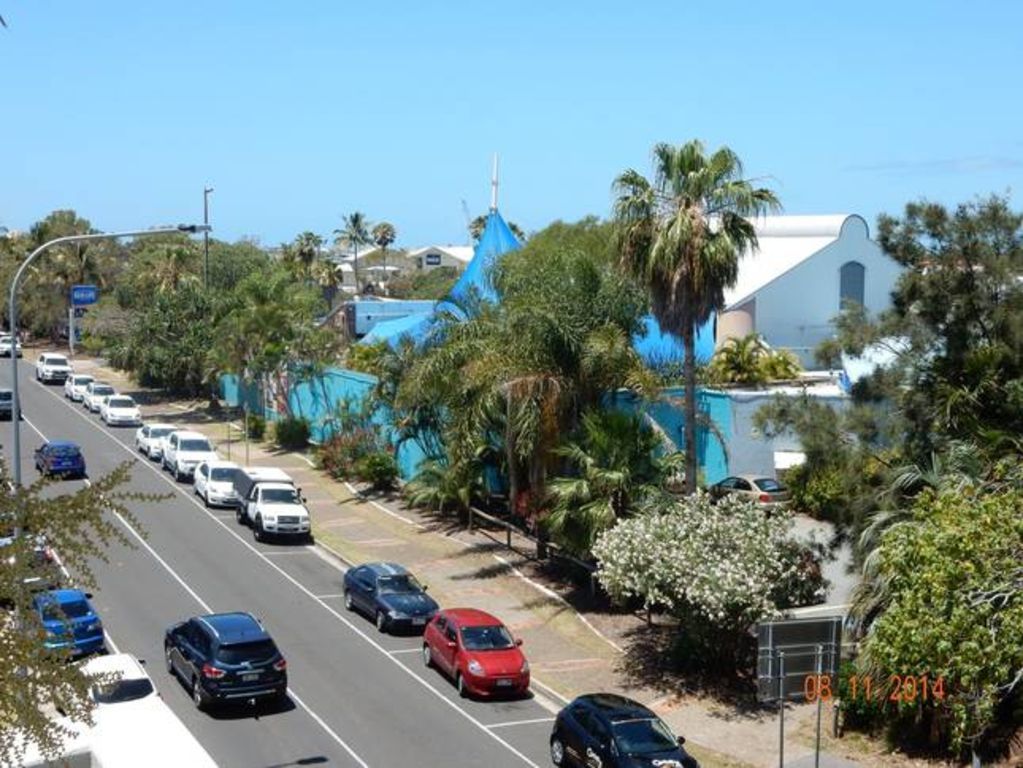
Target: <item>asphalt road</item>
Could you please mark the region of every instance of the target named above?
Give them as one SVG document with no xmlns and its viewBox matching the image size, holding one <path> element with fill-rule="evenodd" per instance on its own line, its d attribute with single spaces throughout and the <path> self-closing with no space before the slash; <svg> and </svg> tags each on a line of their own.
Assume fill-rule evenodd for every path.
<svg viewBox="0 0 1023 768">
<path fill-rule="evenodd" d="M 106 428 L 98 418 L 63 399 L 63 387 L 39 385 L 34 379 L 34 357 L 21 363 L 23 481 L 36 478 L 31 451 L 45 439 L 71 439 L 82 445 L 91 477 L 100 477 L 125 460 L 134 460 L 128 490 L 167 496 L 162 501 L 130 505 L 146 534 L 144 541 L 123 519 L 118 522 L 136 543 L 135 548 L 111 547 L 108 563 L 96 563 L 99 588 L 92 598 L 116 650 L 130 652 L 149 662 L 147 668 L 165 700 L 221 766 L 278 768 L 306 765 L 369 766 L 385 768 L 404 766 L 549 766 L 547 742 L 553 717 L 550 704 L 536 699 L 483 702 L 460 700 L 449 680 L 424 667 L 419 655 L 420 638 L 378 634 L 370 621 L 344 610 L 340 593 L 343 565 L 314 547 L 289 544 L 258 544 L 228 510 L 207 510 L 191 493 L 191 485 L 179 484 L 132 450 L 134 429 Z M 164 670 L 162 648 L 163 631 L 168 625 L 197 613 L 248 610 L 263 621 L 289 662 L 289 703 L 280 710 L 242 707 L 209 714 L 195 710 L 184 688 Z M 11 461 L 11 425 L 3 423 L 0 435 L 6 457 Z M 48 492 L 72 491 L 82 483 L 68 480 Z M 7 360 L 0 363 L 0 383 L 10 385 Z"/>
</svg>

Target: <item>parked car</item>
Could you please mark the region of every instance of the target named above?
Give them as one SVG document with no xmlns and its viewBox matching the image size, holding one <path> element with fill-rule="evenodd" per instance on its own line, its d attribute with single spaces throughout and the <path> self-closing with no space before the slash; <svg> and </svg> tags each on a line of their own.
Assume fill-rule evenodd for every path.
<svg viewBox="0 0 1023 768">
<path fill-rule="evenodd" d="M 65 379 L 64 392 L 65 397 L 73 402 L 81 402 L 85 393 L 86 387 L 95 380 L 93 376 L 85 374 L 72 374 Z"/>
<path fill-rule="evenodd" d="M 0 357 L 10 357 L 11 353 L 12 338 L 10 334 L 6 333 L 1 335 L 0 336 Z M 20 340 L 14 340 L 15 350 L 16 357 L 21 358 L 23 355 L 23 350 Z"/>
<path fill-rule="evenodd" d="M 75 656 L 103 650 L 105 644 L 102 622 L 91 605 L 86 594 L 78 589 L 60 589 L 39 593 L 33 600 L 33 605 L 38 614 L 46 634 L 44 644 L 47 649 L 69 649 Z"/>
<path fill-rule="evenodd" d="M 183 430 L 178 430 L 170 433 L 164 440 L 162 448 L 162 465 L 164 469 L 170 470 L 177 481 L 192 477 L 196 467 L 204 461 L 216 459 L 217 455 L 206 437 L 200 433 Z"/>
<path fill-rule="evenodd" d="M 83 395 L 82 400 L 83 407 L 91 413 L 99 413 L 104 399 L 116 394 L 116 390 L 110 385 L 102 382 L 94 381 L 86 385 Z"/>
<path fill-rule="evenodd" d="M 550 739 L 551 758 L 555 766 L 576 766 L 580 768 L 599 766 L 606 768 L 632 768 L 640 766 L 677 766 L 681 768 L 699 768 L 698 762 L 684 749 L 685 737 L 675 737 L 670 730 L 650 709 L 639 703 L 615 694 L 586 694 L 575 699 L 558 713 Z"/>
<path fill-rule="evenodd" d="M 401 565 L 394 563 L 371 563 L 347 570 L 343 579 L 344 605 L 350 611 L 357 610 L 374 619 L 380 632 L 423 627 L 432 620 L 439 608 L 438 604 L 426 594 L 427 587 L 422 585 Z"/>
<path fill-rule="evenodd" d="M 775 479 L 757 475 L 741 475 L 726 478 L 709 487 L 709 492 L 712 498 L 720 499 L 730 494 L 734 494 L 752 501 L 766 509 L 772 509 L 780 507 L 788 503 L 790 495 L 787 489 Z"/>
<path fill-rule="evenodd" d="M 151 423 L 142 425 L 135 433 L 135 448 L 152 460 L 161 458 L 164 439 L 177 429 L 174 425 L 159 423 Z"/>
<path fill-rule="evenodd" d="M 129 396 L 123 395 L 113 395 L 105 398 L 100 409 L 100 417 L 107 424 L 111 426 L 136 426 L 142 424 L 142 417 L 140 409 L 133 399 Z"/>
<path fill-rule="evenodd" d="M 136 657 L 130 654 L 119 653 L 94 657 L 82 665 L 82 670 L 85 674 L 96 677 L 103 676 L 102 681 L 97 681 L 90 689 L 90 697 L 100 710 L 128 702 L 159 698 L 156 688 L 144 667 Z"/>
<path fill-rule="evenodd" d="M 13 390 L 5 388 L 0 388 L 0 419 L 12 420 L 14 412 Z"/>
<path fill-rule="evenodd" d="M 72 373 L 72 369 L 67 359 L 64 355 L 52 353 L 42 353 L 37 360 L 35 372 L 37 380 L 43 383 L 64 383 L 67 377 Z"/>
<path fill-rule="evenodd" d="M 58 440 L 45 443 L 34 451 L 35 468 L 44 476 L 86 477 L 86 463 L 79 447 L 75 442 Z"/>
<path fill-rule="evenodd" d="M 290 536 L 308 539 L 311 535 L 310 517 L 300 493 L 291 482 L 259 482 L 253 486 L 244 502 L 243 520 L 251 524 L 255 541 L 263 541 L 270 536 Z"/>
<path fill-rule="evenodd" d="M 194 492 L 203 499 L 204 503 L 207 507 L 215 505 L 226 506 L 233 506 L 236 500 L 236 494 L 234 488 L 234 479 L 240 469 L 238 465 L 232 462 L 215 460 L 201 462 L 196 468 L 194 474 Z"/>
<path fill-rule="evenodd" d="M 425 629 L 422 650 L 424 663 L 429 667 L 434 666 L 453 679 L 460 696 L 506 694 L 525 695 L 529 688 L 530 680 L 529 664 L 520 649 L 521 644 L 496 617 L 476 609 L 448 609 L 438 613 Z"/>
<path fill-rule="evenodd" d="M 166 630 L 164 642 L 165 658 L 168 671 L 179 678 L 189 689 L 196 707 L 202 709 L 215 703 L 262 698 L 285 699 L 287 690 L 287 664 L 270 635 L 252 615 L 238 612 L 197 616 L 172 626 Z"/>
</svg>

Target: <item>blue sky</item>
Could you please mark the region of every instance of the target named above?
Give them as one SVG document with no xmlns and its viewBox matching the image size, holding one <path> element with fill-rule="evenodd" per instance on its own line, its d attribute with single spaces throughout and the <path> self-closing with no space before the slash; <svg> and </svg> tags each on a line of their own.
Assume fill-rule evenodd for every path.
<svg viewBox="0 0 1023 768">
<path fill-rule="evenodd" d="M 105 231 L 201 218 L 203 183 L 216 187 L 210 204 L 216 236 L 229 240 L 249 234 L 272 246 L 306 229 L 326 235 L 353 209 L 397 225 L 400 246 L 465 242 L 462 198 L 476 214 L 488 206 L 491 154 L 501 153 L 501 212 L 527 230 L 589 214 L 608 215 L 613 177 L 628 166 L 647 172 L 652 144 L 699 138 L 712 147 L 727 143 L 745 159 L 747 174 L 772 184 L 788 213 L 859 212 L 870 220 L 923 196 L 949 204 L 1012 189 L 1014 206 L 1023 209 L 1023 2 L 745 2 L 725 3 L 657 2 L 375 3 L 184 0 L 175 3 L 0 0 L 9 29 L 0 29 L 0 224 L 22 230 L 54 208 L 73 207 Z"/>
</svg>

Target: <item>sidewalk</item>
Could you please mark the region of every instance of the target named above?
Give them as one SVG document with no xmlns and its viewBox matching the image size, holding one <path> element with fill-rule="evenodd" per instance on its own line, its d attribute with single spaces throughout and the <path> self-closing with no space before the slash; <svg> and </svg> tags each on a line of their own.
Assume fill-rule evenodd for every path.
<svg viewBox="0 0 1023 768">
<path fill-rule="evenodd" d="M 398 561 L 411 569 L 443 606 L 469 605 L 497 614 L 524 642 L 539 700 L 555 710 L 578 694 L 600 690 L 618 692 L 649 704 L 678 733 L 684 735 L 703 768 L 777 767 L 778 724 L 776 711 L 755 709 L 747 712 L 704 698 L 674 696 L 670 679 L 636 675 L 635 651 L 651 633 L 640 618 L 586 609 L 585 592 L 546 577 L 540 565 L 530 558 L 536 546 L 522 536 L 512 535 L 513 551 L 505 546 L 505 532 L 476 526 L 471 534 L 453 518 L 440 518 L 406 508 L 398 499 L 363 498 L 352 485 L 335 481 L 314 467 L 309 456 L 275 449 L 264 443 L 250 443 L 247 460 L 241 434 L 235 425 L 229 442 L 227 423 L 211 419 L 202 402 L 190 408 L 181 404 L 143 405 L 146 419 L 182 422 L 210 436 L 222 456 L 242 464 L 280 467 L 292 476 L 308 500 L 316 542 L 349 563 L 377 560 Z M 813 706 L 790 707 L 786 714 L 786 765 L 813 766 L 812 732 Z M 120 374 L 101 367 L 94 361 L 79 357 L 75 370 L 97 374 L 124 392 L 137 392 L 144 404 L 143 391 Z M 822 753 L 821 766 L 845 768 L 863 764 Z"/>
</svg>

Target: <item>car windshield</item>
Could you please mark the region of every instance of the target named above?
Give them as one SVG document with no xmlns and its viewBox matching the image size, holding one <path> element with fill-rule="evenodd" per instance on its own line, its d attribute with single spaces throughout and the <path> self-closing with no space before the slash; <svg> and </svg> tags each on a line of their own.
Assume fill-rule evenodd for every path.
<svg viewBox="0 0 1023 768">
<path fill-rule="evenodd" d="M 188 439 L 180 441 L 180 451 L 193 452 L 210 452 L 211 450 L 210 444 L 206 440 L 198 439 Z"/>
<path fill-rule="evenodd" d="M 378 588 L 381 593 L 401 593 L 422 592 L 422 587 L 414 577 L 410 574 L 401 574 L 397 575 L 381 576 L 378 579 Z"/>
<path fill-rule="evenodd" d="M 63 357 L 59 356 L 51 356 L 47 359 L 46 364 L 54 366 L 67 366 L 68 364 L 67 359 Z"/>
<path fill-rule="evenodd" d="M 93 386 L 92 393 L 95 395 L 111 395 L 115 393 L 114 387 L 107 385 L 99 385 L 97 386 Z"/>
<path fill-rule="evenodd" d="M 104 704 L 112 704 L 140 699 L 155 693 L 151 681 L 145 678 L 138 678 L 134 679 L 119 680 L 104 684 L 93 685 L 92 696 L 97 703 Z"/>
<path fill-rule="evenodd" d="M 234 468 L 226 468 L 222 467 L 212 469 L 210 476 L 211 481 L 226 482 L 232 482 L 238 473 L 238 469 Z"/>
<path fill-rule="evenodd" d="M 9 401 L 13 399 L 13 392 L 9 391 L 0 391 L 0 401 Z"/>
<path fill-rule="evenodd" d="M 57 445 L 51 447 L 50 452 L 54 457 L 69 458 L 78 456 L 80 452 L 79 448 L 77 446 L 69 445 Z"/>
<path fill-rule="evenodd" d="M 281 489 L 264 489 L 262 495 L 263 502 L 274 503 L 280 503 L 293 504 L 298 503 L 298 497 L 296 492 L 293 488 Z"/>
<path fill-rule="evenodd" d="M 45 620 L 63 620 L 65 616 L 69 619 L 81 618 L 88 615 L 90 611 L 88 603 L 83 600 L 77 600 L 61 604 L 54 601 L 48 601 L 43 606 L 43 616 Z"/>
<path fill-rule="evenodd" d="M 149 438 L 160 438 L 165 436 L 169 434 L 173 431 L 173 428 L 164 428 L 151 428 L 149 432 Z"/>
<path fill-rule="evenodd" d="M 225 664 L 239 664 L 246 661 L 253 662 L 259 662 L 264 661 L 274 656 L 277 650 L 272 640 L 268 639 L 257 641 L 218 646 L 217 659 Z"/>
<path fill-rule="evenodd" d="M 499 625 L 495 626 L 465 627 L 461 631 L 463 644 L 466 649 L 474 651 L 499 650 L 512 648 L 515 644 L 513 639 L 505 627 Z"/>
<path fill-rule="evenodd" d="M 615 740 L 621 752 L 626 755 L 642 755 L 672 750 L 677 747 L 677 742 L 669 730 L 659 719 L 654 718 L 618 721 L 611 725 Z"/>
<path fill-rule="evenodd" d="M 755 485 L 762 491 L 768 493 L 777 493 L 784 492 L 785 488 L 776 480 L 769 478 L 759 478 L 754 481 Z"/>
<path fill-rule="evenodd" d="M 74 385 L 86 385 L 94 381 L 94 377 L 86 375 L 79 375 L 74 377 Z"/>
<path fill-rule="evenodd" d="M 135 403 L 131 398 L 125 397 L 110 397 L 107 402 L 108 407 L 115 408 L 131 408 L 135 407 Z"/>
</svg>

